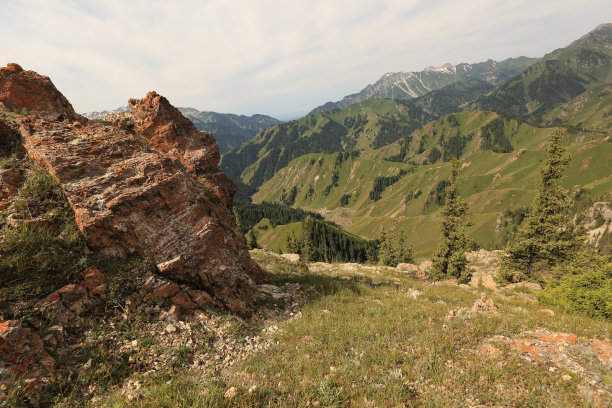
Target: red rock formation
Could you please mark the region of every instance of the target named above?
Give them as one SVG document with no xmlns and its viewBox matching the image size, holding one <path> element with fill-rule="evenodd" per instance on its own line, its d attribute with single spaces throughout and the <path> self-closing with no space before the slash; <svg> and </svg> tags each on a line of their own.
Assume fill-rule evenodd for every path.
<svg viewBox="0 0 612 408">
<path fill-rule="evenodd" d="M 228 208 L 232 208 L 235 189 L 234 182 L 218 169 L 220 158 L 219 149 L 212 133 L 197 130 L 193 123 L 182 115 L 179 110 L 172 106 L 166 98 L 154 92 L 149 92 L 144 99 L 130 99 L 129 104 L 136 133 L 145 140 L 148 147 L 178 160 L 186 167 L 188 172 L 195 173 L 202 176 L 200 181 L 204 183 L 206 188 Z"/>
<path fill-rule="evenodd" d="M 0 107 L 6 110 L 24 113 L 31 113 L 43 116 L 47 119 L 52 120 L 62 120 L 67 119 L 72 121 L 77 120 L 85 121 L 86 119 L 77 114 L 69 102 L 56 88 L 48 77 L 40 75 L 32 71 L 24 71 L 18 64 L 10 63 L 6 67 L 0 68 Z"/>
<path fill-rule="evenodd" d="M 51 122 L 33 116 L 22 120 L 21 131 L 29 156 L 46 169 L 59 181 L 75 213 L 77 224 L 87 237 L 89 246 L 107 255 L 119 256 L 134 253 L 154 259 L 161 273 L 204 290 L 234 311 L 244 310 L 254 297 L 257 282 L 265 281 L 265 274 L 249 256 L 243 236 L 235 224 L 230 208 L 235 186 L 217 167 L 219 157 L 218 148 L 211 134 L 200 132 L 161 96 L 151 92 L 141 101 L 132 101 L 137 134 L 99 123 Z"/>
<path fill-rule="evenodd" d="M 178 109 L 171 105 L 167 99 L 153 91 L 148 93 L 144 99 L 130 99 L 129 104 L 135 125 L 136 132 L 145 139 L 148 146 L 153 149 L 166 154 L 181 161 L 190 172 L 200 172 L 205 173 L 218 172 L 217 166 L 220 160 L 219 148 L 212 134 L 208 132 L 199 132 L 191 121 L 183 116 Z"/>
</svg>

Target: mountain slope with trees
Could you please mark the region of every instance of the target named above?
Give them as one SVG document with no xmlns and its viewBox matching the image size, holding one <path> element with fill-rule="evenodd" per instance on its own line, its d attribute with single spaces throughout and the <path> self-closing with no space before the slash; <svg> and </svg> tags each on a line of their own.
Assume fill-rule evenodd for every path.
<svg viewBox="0 0 612 408">
<path fill-rule="evenodd" d="M 256 188 L 295 159 L 306 154 L 317 153 L 354 152 L 376 149 L 406 136 L 436 118 L 410 103 L 398 101 L 371 99 L 345 109 L 326 112 L 273 126 L 260 133 L 256 137 L 239 148 L 224 155 L 221 164 L 222 169 L 233 179 Z"/>
<path fill-rule="evenodd" d="M 535 121 L 539 121 L 545 113 L 574 98 L 591 88 L 612 82 L 612 23 L 601 25 L 586 35 L 564 48 L 558 49 L 547 55 L 543 59 L 501 85 L 490 93 L 480 97 L 470 105 L 471 109 L 502 110 L 518 115 L 531 118 Z"/>
</svg>

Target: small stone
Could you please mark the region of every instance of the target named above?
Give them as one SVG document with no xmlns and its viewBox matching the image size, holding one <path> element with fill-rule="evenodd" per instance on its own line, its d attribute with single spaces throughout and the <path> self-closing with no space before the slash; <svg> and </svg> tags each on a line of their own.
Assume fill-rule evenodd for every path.
<svg viewBox="0 0 612 408">
<path fill-rule="evenodd" d="M 567 382 L 572 380 L 572 377 L 569 375 L 565 374 L 561 376 L 562 380 L 566 381 Z"/>
<path fill-rule="evenodd" d="M 178 306 L 183 309 L 187 310 L 191 310 L 195 308 L 197 304 L 193 302 L 190 298 L 187 293 L 183 292 L 180 292 L 170 299 L 171 300 L 173 304 Z"/>
<path fill-rule="evenodd" d="M 224 398 L 227 399 L 231 399 L 236 395 L 237 391 L 235 387 L 229 387 L 224 394 Z"/>
<path fill-rule="evenodd" d="M 173 333 L 177 331 L 178 329 L 173 324 L 169 323 L 165 328 L 165 332 L 169 333 Z"/>
<path fill-rule="evenodd" d="M 82 365 L 83 370 L 87 370 L 91 368 L 92 364 L 92 360 L 90 357 L 86 363 Z"/>
<path fill-rule="evenodd" d="M 166 299 L 172 297 L 180 291 L 178 284 L 171 282 L 166 282 L 161 285 L 153 290 L 153 298 L 157 303 L 161 303 Z"/>
<path fill-rule="evenodd" d="M 590 385 L 594 386 L 602 382 L 603 380 L 599 377 L 595 376 L 587 380 Z"/>
<path fill-rule="evenodd" d="M 191 289 L 187 291 L 187 292 L 192 301 L 198 306 L 210 305 L 214 304 L 214 302 L 210 295 L 207 292 L 199 290 L 193 289 Z"/>
<path fill-rule="evenodd" d="M 257 387 L 258 386 L 254 385 L 252 386 L 248 389 L 248 393 L 251 394 L 253 394 L 257 389 Z"/>
<path fill-rule="evenodd" d="M 167 319 L 173 321 L 178 321 L 180 318 L 182 313 L 180 307 L 174 305 L 172 306 L 171 306 L 166 316 Z"/>
<path fill-rule="evenodd" d="M 555 315 L 554 311 L 553 311 L 549 309 L 541 309 L 538 311 L 549 316 L 554 317 Z"/>
<path fill-rule="evenodd" d="M 87 289 L 90 295 L 100 296 L 105 293 L 106 288 L 105 279 L 103 274 L 98 268 L 94 266 L 90 266 L 84 273 L 84 284 Z"/>
</svg>

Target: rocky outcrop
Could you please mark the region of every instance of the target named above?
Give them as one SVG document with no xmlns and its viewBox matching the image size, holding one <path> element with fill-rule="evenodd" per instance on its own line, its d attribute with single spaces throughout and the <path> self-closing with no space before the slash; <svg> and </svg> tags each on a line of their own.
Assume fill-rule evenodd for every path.
<svg viewBox="0 0 612 408">
<path fill-rule="evenodd" d="M 455 310 L 450 310 L 444 319 L 448 320 L 454 318 L 468 319 L 474 317 L 476 314 L 481 313 L 493 315 L 499 315 L 498 310 L 492 299 L 487 297 L 486 293 L 482 293 L 480 298 L 476 300 L 471 309 L 461 307 Z"/>
<path fill-rule="evenodd" d="M 183 116 L 178 109 L 171 105 L 166 98 L 154 92 L 149 92 L 144 99 L 130 99 L 129 104 L 137 133 L 146 140 L 148 146 L 157 151 L 162 152 L 173 158 L 178 159 L 191 172 L 209 173 L 218 171 L 217 168 L 220 158 L 218 147 L 212 134 L 207 132 L 201 132 L 197 130 L 191 121 Z"/>
<path fill-rule="evenodd" d="M 219 149 L 214 137 L 211 133 L 198 130 L 190 120 L 184 117 L 178 109 L 171 105 L 166 98 L 154 92 L 149 92 L 144 99 L 130 99 L 129 104 L 136 133 L 145 140 L 150 148 L 163 153 L 181 162 L 190 173 L 194 173 L 200 176 L 207 189 L 211 192 L 228 208 L 232 208 L 235 189 L 234 182 L 218 169 L 220 158 Z"/>
<path fill-rule="evenodd" d="M 14 112 L 36 114 L 50 120 L 87 120 L 75 112 L 71 104 L 56 88 L 49 78 L 38 74 L 33 71 L 25 71 L 18 64 L 10 63 L 6 67 L 0 68 L 0 108 Z"/>
<path fill-rule="evenodd" d="M 30 116 L 21 121 L 21 134 L 30 158 L 46 169 L 60 184 L 75 214 L 77 224 L 86 237 L 90 247 L 105 255 L 120 256 L 135 254 L 154 259 L 161 274 L 204 291 L 233 311 L 242 311 L 253 301 L 257 284 L 265 281 L 265 274 L 250 257 L 246 248 L 244 237 L 237 227 L 230 210 L 235 189 L 234 183 L 218 170 L 219 154 L 212 134 L 199 131 L 161 96 L 151 91 L 143 100 L 130 100 L 136 133 L 107 124 L 63 121 L 50 121 L 40 117 Z M 64 104 L 61 100 L 50 108 L 52 113 Z M 45 95 L 42 99 L 48 100 L 53 95 Z"/>
</svg>

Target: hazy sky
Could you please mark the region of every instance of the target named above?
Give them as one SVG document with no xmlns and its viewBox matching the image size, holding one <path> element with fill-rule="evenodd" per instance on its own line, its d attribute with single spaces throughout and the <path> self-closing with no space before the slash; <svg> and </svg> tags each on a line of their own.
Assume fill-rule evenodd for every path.
<svg viewBox="0 0 612 408">
<path fill-rule="evenodd" d="M 198 109 L 245 114 L 263 113 L 282 118 L 296 117 L 329 100 L 338 100 L 347 94 L 357 92 L 387 72 L 419 70 L 427 66 L 446 63 L 479 62 L 490 58 L 499 60 L 522 55 L 539 56 L 566 45 L 602 23 L 612 21 L 612 0 L 410 0 L 399 1 L 371 0 L 278 1 L 216 0 L 195 1 L 181 0 L 0 0 L 0 64 L 14 62 L 48 76 L 79 112 L 110 109 L 125 105 L 129 97 L 143 97 L 150 89 L 166 96 L 175 106 L 190 106 Z"/>
</svg>

